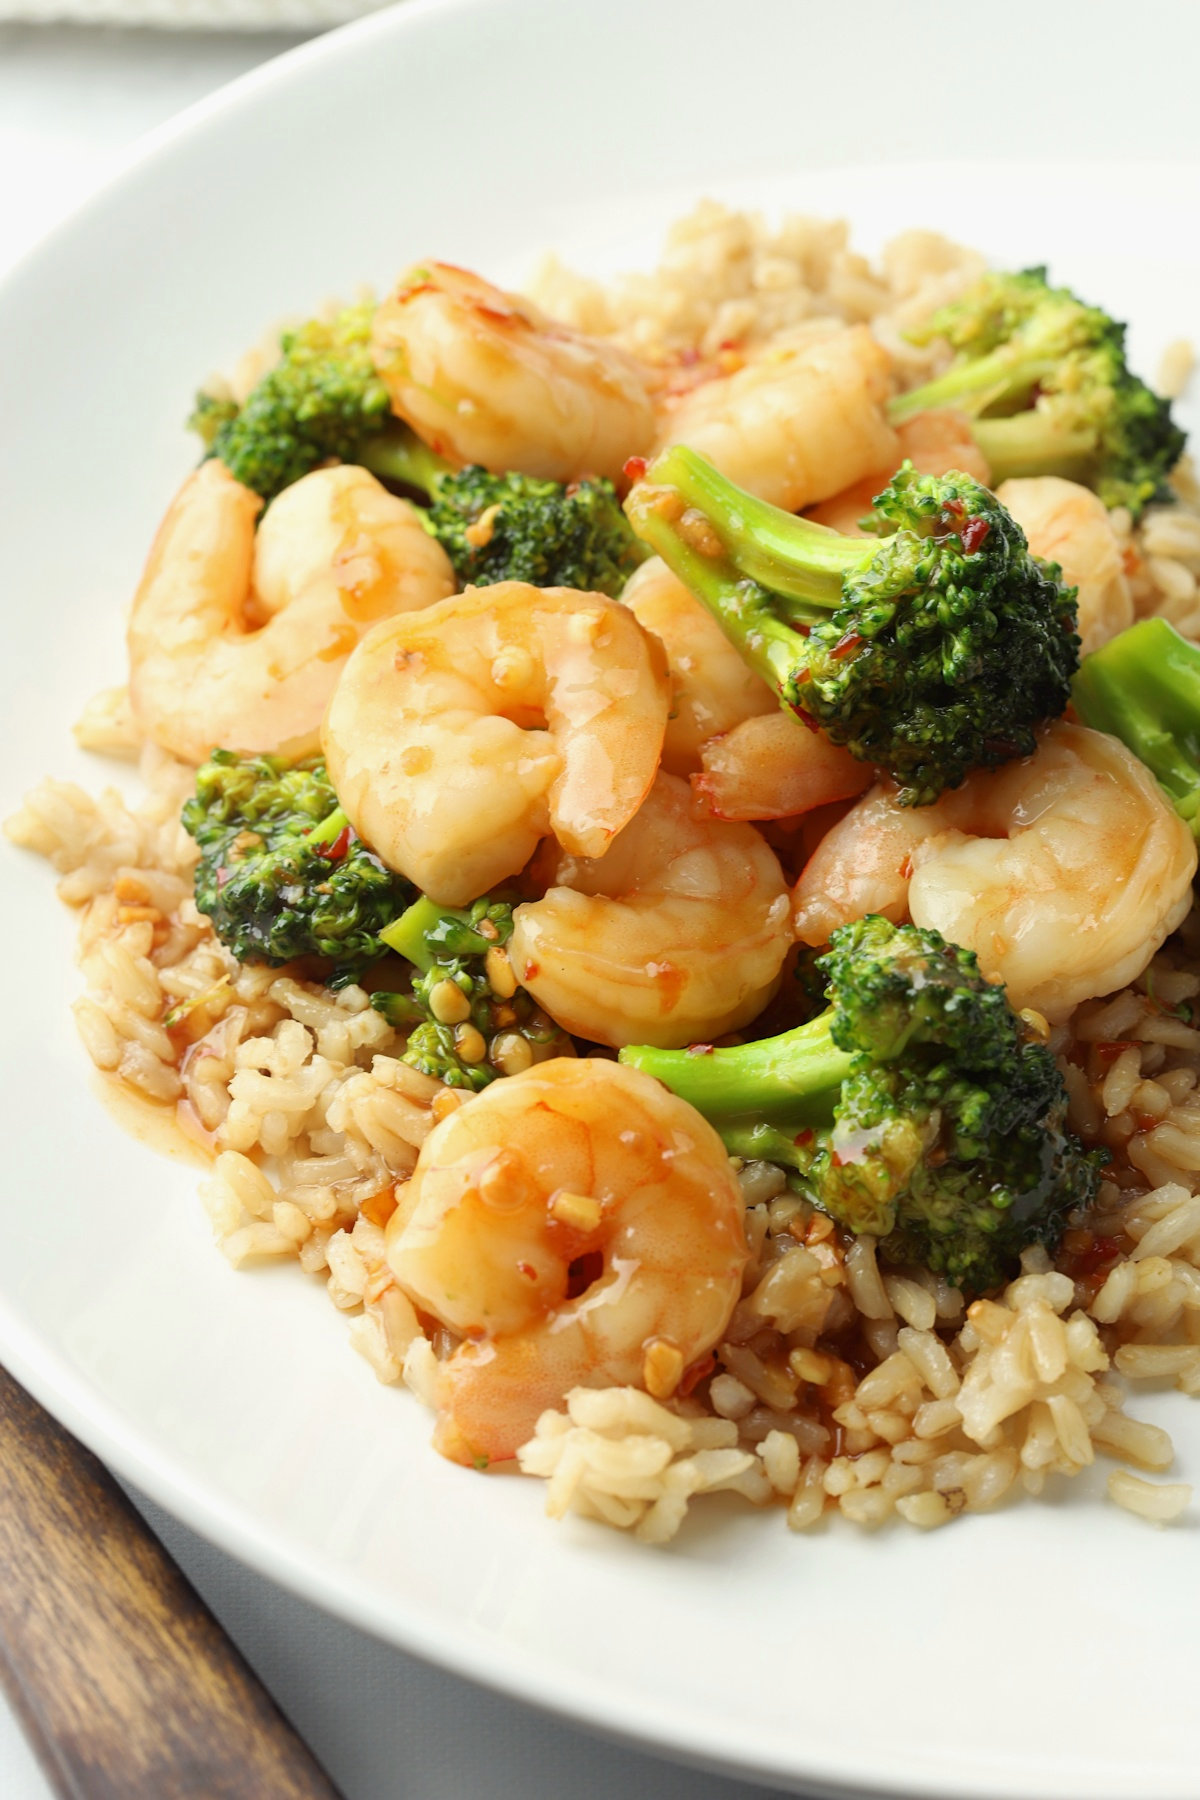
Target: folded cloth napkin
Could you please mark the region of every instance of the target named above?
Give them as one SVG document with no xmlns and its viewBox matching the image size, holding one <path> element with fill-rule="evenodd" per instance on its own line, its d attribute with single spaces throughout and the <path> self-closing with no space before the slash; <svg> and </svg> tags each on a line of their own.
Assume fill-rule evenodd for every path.
<svg viewBox="0 0 1200 1800">
<path fill-rule="evenodd" d="M 389 0 L 0 0 L 0 21 L 48 22 L 53 21 L 212 30 L 301 30 L 326 28 L 379 9 Z"/>
</svg>

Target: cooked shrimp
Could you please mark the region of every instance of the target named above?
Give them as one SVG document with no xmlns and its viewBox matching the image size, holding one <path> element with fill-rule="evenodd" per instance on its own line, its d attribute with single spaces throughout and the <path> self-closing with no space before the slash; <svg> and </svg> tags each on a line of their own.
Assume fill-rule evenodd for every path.
<svg viewBox="0 0 1200 1800">
<path fill-rule="evenodd" d="M 831 742 L 824 733 L 806 726 L 794 715 L 775 706 L 771 713 L 746 719 L 704 744 L 701 751 L 702 772 L 691 779 L 694 790 L 703 795 L 715 817 L 726 820 L 762 821 L 794 817 L 835 801 L 853 798 L 871 784 L 876 771 Z"/>
<path fill-rule="evenodd" d="M 666 725 L 668 690 L 663 651 L 624 606 L 603 596 L 509 582 L 464 592 L 420 613 L 390 621 L 369 634 L 351 657 L 331 701 L 322 737 L 331 778 L 351 822 L 382 859 L 442 904 L 462 905 L 523 868 L 542 838 L 551 836 L 576 856 L 598 857 L 633 816 L 654 779 Z"/>
<path fill-rule="evenodd" d="M 742 1197 L 722 1142 L 700 1114 L 642 1073 L 608 1061 L 559 1059 L 498 1082 L 443 1121 L 424 1142 L 403 1210 L 388 1229 L 388 1261 L 399 1285 L 415 1303 L 464 1339 L 440 1367 L 438 1448 L 453 1460 L 471 1464 L 507 1460 L 531 1436 L 538 1416 L 576 1386 L 637 1385 L 665 1399 L 721 1338 L 738 1299 L 747 1258 Z"/>
<path fill-rule="evenodd" d="M 984 971 L 1003 980 L 1015 1008 L 1033 1007 L 1052 1022 L 1062 1020 L 1083 1000 L 1114 992 L 1136 978 L 1191 907 L 1196 843 L 1143 764 L 1113 737 L 1061 721 L 1045 732 L 1036 754 L 989 773 L 980 772 L 929 808 L 901 809 L 891 791 L 877 787 L 828 834 L 807 866 L 796 889 L 796 932 L 806 943 L 824 942 L 833 926 L 871 911 L 939 930 L 947 939 L 976 951 Z"/>
<path fill-rule="evenodd" d="M 1119 542 L 1103 502 L 1091 490 L 1059 477 L 1009 479 L 998 488 L 997 497 L 1024 529 L 1034 555 L 1060 563 L 1066 583 L 1078 586 L 1078 626 L 1083 654 L 1091 653 L 1134 622 L 1134 604 Z"/>
<path fill-rule="evenodd" d="M 262 502 L 212 459 L 187 479 L 162 521 L 134 602 L 128 633 L 131 704 L 138 724 L 155 743 L 187 762 L 200 763 L 214 746 L 300 757 L 316 750 L 325 706 L 350 653 L 367 628 L 389 615 L 427 606 L 454 592 L 450 562 L 409 505 L 391 495 L 367 471 L 350 465 L 315 471 L 281 493 L 254 528 Z"/>
<path fill-rule="evenodd" d="M 589 861 L 566 856 L 557 859 L 545 897 L 517 908 L 509 952 L 518 979 L 550 1015 L 567 1030 L 613 1047 L 636 1042 L 677 1047 L 729 1031 L 754 1019 L 774 993 L 792 937 L 786 888 L 776 856 L 752 826 L 715 821 L 681 780 L 661 774 L 640 810 L 602 857 Z"/>
<path fill-rule="evenodd" d="M 410 271 L 376 313 L 371 350 L 395 410 L 441 455 L 460 464 L 473 463 L 566 482 L 587 474 L 617 477 L 628 456 L 645 452 L 654 439 L 654 413 L 640 367 L 620 349 L 550 319 L 528 300 L 504 293 L 478 276 L 449 264 L 430 262 Z"/>
<path fill-rule="evenodd" d="M 657 556 L 640 566 L 620 596 L 646 630 L 659 638 L 665 649 L 671 684 L 672 704 L 663 747 L 663 768 L 685 777 L 702 767 L 701 747 L 707 740 L 756 715 L 780 712 L 778 699 L 764 681 L 749 668 L 706 608 Z"/>
<path fill-rule="evenodd" d="M 777 339 L 733 374 L 708 381 L 665 405 L 659 424 L 659 446 L 682 443 L 706 454 L 730 480 L 784 509 L 794 512 L 836 493 L 881 467 L 895 468 L 901 460 L 897 437 L 882 410 L 888 391 L 889 358 L 865 326 L 853 326 L 819 338 Z"/>
<path fill-rule="evenodd" d="M 991 469 L 975 442 L 966 416 L 951 409 L 932 409 L 901 424 L 896 430 L 899 447 L 899 457 L 808 512 L 813 520 L 846 535 L 863 535 L 860 521 L 870 512 L 873 500 L 905 458 L 920 472 L 937 476 L 959 469 L 986 485 L 990 484 Z"/>
</svg>

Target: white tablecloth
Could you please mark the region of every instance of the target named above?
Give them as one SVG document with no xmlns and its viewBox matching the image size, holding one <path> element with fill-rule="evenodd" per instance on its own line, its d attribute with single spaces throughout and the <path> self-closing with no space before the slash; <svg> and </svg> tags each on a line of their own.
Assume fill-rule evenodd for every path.
<svg viewBox="0 0 1200 1800">
<path fill-rule="evenodd" d="M 147 1517 L 349 1800 L 631 1800 L 765 1800 L 763 1788 L 680 1769 L 597 1740 L 420 1664 L 309 1607 L 241 1567 L 147 1504 L 141 1503 Z M 0 274 L 39 234 L 101 182 L 132 139 L 189 103 L 296 40 L 285 36 L 210 35 L 191 37 L 99 28 L 0 24 Z M 50 1791 L 0 1697 L 0 1794 L 7 1800 L 50 1800 Z"/>
</svg>

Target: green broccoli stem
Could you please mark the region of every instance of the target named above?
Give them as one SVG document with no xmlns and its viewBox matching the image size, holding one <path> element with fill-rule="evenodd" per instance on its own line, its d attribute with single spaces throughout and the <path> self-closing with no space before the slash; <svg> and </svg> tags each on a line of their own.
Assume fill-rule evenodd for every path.
<svg viewBox="0 0 1200 1800">
<path fill-rule="evenodd" d="M 730 1048 L 670 1050 L 649 1046 L 629 1046 L 620 1051 L 618 1060 L 657 1078 L 714 1124 L 731 1154 L 806 1168 L 812 1157 L 805 1139 L 832 1126 L 841 1086 L 856 1059 L 855 1054 L 837 1049 L 829 1031 L 834 1014 L 831 1008 L 816 1019 L 778 1036 Z"/>
<path fill-rule="evenodd" d="M 1082 723 L 1117 737 L 1151 770 L 1177 812 L 1200 839 L 1200 648 L 1187 641 L 1164 619 L 1155 617 L 1137 623 L 1085 658 L 1072 684 L 1072 702 Z"/>
<path fill-rule="evenodd" d="M 648 487 L 673 490 L 689 509 L 695 509 L 718 538 L 739 576 L 756 582 L 774 594 L 798 603 L 794 616 L 801 618 L 814 607 L 818 614 L 836 609 L 842 598 L 844 576 L 867 568 L 878 551 L 877 540 L 846 537 L 767 503 L 735 486 L 703 455 L 685 446 L 676 446 L 662 453 L 645 471 Z M 660 503 L 655 514 L 664 525 L 668 523 Z M 673 533 L 687 543 L 687 535 L 674 526 Z"/>
<path fill-rule="evenodd" d="M 445 477 L 454 472 L 452 466 L 439 456 L 407 426 L 397 421 L 389 425 L 383 432 L 367 439 L 361 449 L 359 459 L 361 465 L 377 476 L 393 482 L 418 489 L 432 498 Z"/>
<path fill-rule="evenodd" d="M 334 843 L 341 834 L 350 827 L 350 821 L 344 810 L 339 807 L 303 836 L 302 842 L 318 846 Z"/>
<path fill-rule="evenodd" d="M 955 364 L 942 375 L 916 388 L 892 397 L 886 409 L 892 425 L 899 425 L 925 411 L 941 407 L 955 408 L 972 415 L 1000 402 L 1011 404 L 1028 398 L 1040 382 L 1052 374 L 1056 366 L 1055 358 L 1031 356 L 1024 346 L 1004 344 L 985 356 Z"/>
<path fill-rule="evenodd" d="M 381 942 L 407 960 L 423 973 L 428 973 L 436 959 L 434 952 L 428 941 L 428 934 L 443 918 L 450 917 L 467 921 L 467 913 L 443 907 L 422 894 L 401 916 L 380 933 Z"/>
<path fill-rule="evenodd" d="M 705 457 L 680 445 L 658 457 L 631 493 L 625 505 L 635 531 L 709 609 L 749 666 L 781 693 L 794 678 L 801 645 L 795 628 L 829 614 L 841 603 L 844 574 L 867 567 L 878 551 L 878 540 L 846 538 L 747 495 L 727 481 Z M 689 507 L 704 515 L 701 529 L 690 532 L 680 524 Z M 726 550 L 726 556 L 709 554 L 702 544 L 708 527 Z M 786 618 L 779 617 L 779 600 L 785 601 Z"/>
<path fill-rule="evenodd" d="M 1057 426 L 1053 418 L 1036 409 L 1029 409 L 1004 418 L 972 420 L 972 436 L 988 462 L 993 487 L 1014 476 L 1054 475 L 1086 484 L 1096 460 L 1097 444 L 1095 431 L 1066 431 Z"/>
</svg>

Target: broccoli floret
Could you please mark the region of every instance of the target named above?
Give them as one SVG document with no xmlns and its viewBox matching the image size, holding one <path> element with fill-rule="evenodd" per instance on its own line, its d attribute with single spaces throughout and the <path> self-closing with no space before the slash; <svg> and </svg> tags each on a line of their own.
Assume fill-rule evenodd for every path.
<svg viewBox="0 0 1200 1800">
<path fill-rule="evenodd" d="M 538 587 L 565 587 L 617 596 L 646 554 L 627 522 L 610 480 L 590 477 L 566 485 L 514 471 L 494 474 L 478 464 L 454 470 L 404 427 L 368 443 L 362 454 L 363 464 L 381 477 L 424 492 L 431 501 L 425 521 L 446 552 L 462 585 L 484 586 L 514 579 Z"/>
<path fill-rule="evenodd" d="M 642 1046 L 621 1050 L 620 1059 L 657 1077 L 714 1123 L 731 1153 L 787 1165 L 811 1200 L 848 1230 L 877 1236 L 883 1256 L 894 1262 L 918 1262 L 970 1292 L 988 1292 L 1013 1274 L 1021 1249 L 1034 1241 L 1054 1247 L 1067 1213 L 1093 1199 L 1104 1155 L 1086 1152 L 1065 1128 L 1067 1096 L 1054 1060 L 1009 1006 L 1002 989 L 984 980 L 973 953 L 948 944 L 938 933 L 872 916 L 838 929 L 822 962 L 830 1006 L 819 1018 L 780 1036 L 727 1049 L 671 1051 Z"/>
<path fill-rule="evenodd" d="M 564 1034 L 542 1013 L 526 990 L 518 986 L 505 949 L 513 930 L 513 903 L 484 896 L 467 909 L 449 909 L 423 896 L 381 934 L 384 943 L 411 963 L 416 971 L 410 992 L 376 992 L 371 1003 L 391 1024 L 410 1032 L 402 1060 L 449 1085 L 478 1091 L 502 1074 L 510 1074 L 570 1048 Z"/>
<path fill-rule="evenodd" d="M 873 503 L 885 538 L 848 538 L 788 514 L 733 486 L 699 453 L 676 446 L 652 462 L 625 502 L 635 529 L 711 611 L 750 667 L 776 689 L 782 701 L 860 759 L 886 767 L 900 786 L 902 804 L 926 804 L 971 772 L 1033 751 L 1036 727 L 1062 713 L 1078 658 L 1074 589 L 1061 585 L 1058 568 L 1031 556 L 1024 533 L 993 495 L 965 474 L 919 475 L 906 463 Z"/>
<path fill-rule="evenodd" d="M 379 860 L 353 831 L 341 810 L 322 761 L 315 758 L 293 764 L 273 756 L 244 757 L 219 749 L 197 772 L 196 794 L 183 808 L 182 823 L 203 852 L 195 874 L 195 904 L 210 917 L 217 935 L 239 960 L 279 965 L 310 954 L 334 962 L 329 986 L 346 985 L 382 955 L 380 932 L 410 901 L 413 889 Z"/>
<path fill-rule="evenodd" d="M 1093 487 L 1107 506 L 1127 506 L 1136 519 L 1150 500 L 1170 498 L 1167 480 L 1187 441 L 1171 418 L 1170 406 L 1127 368 L 1124 326 L 1064 288 L 1050 288 L 1044 267 L 1013 273 L 990 273 L 961 299 L 939 310 L 910 338 L 919 344 L 944 336 L 959 355 L 947 373 L 892 400 L 889 414 L 896 424 L 932 407 L 951 406 L 967 413 L 996 483 L 1013 476 L 1059 475 Z"/>
<path fill-rule="evenodd" d="M 1140 621 L 1085 658 L 1072 685 L 1072 700 L 1078 717 L 1086 725 L 1118 737 L 1151 770 L 1179 815 L 1200 839 L 1200 649 L 1161 617 Z"/>
<path fill-rule="evenodd" d="M 240 408 L 231 410 L 231 403 L 200 395 L 190 423 L 238 481 L 268 500 L 312 470 L 329 461 L 355 462 L 367 437 L 379 433 L 391 416 L 388 394 L 375 369 L 369 349 L 374 307 L 360 304 L 343 310 L 330 320 L 311 320 L 280 337 L 281 359 L 261 377 Z"/>
</svg>

